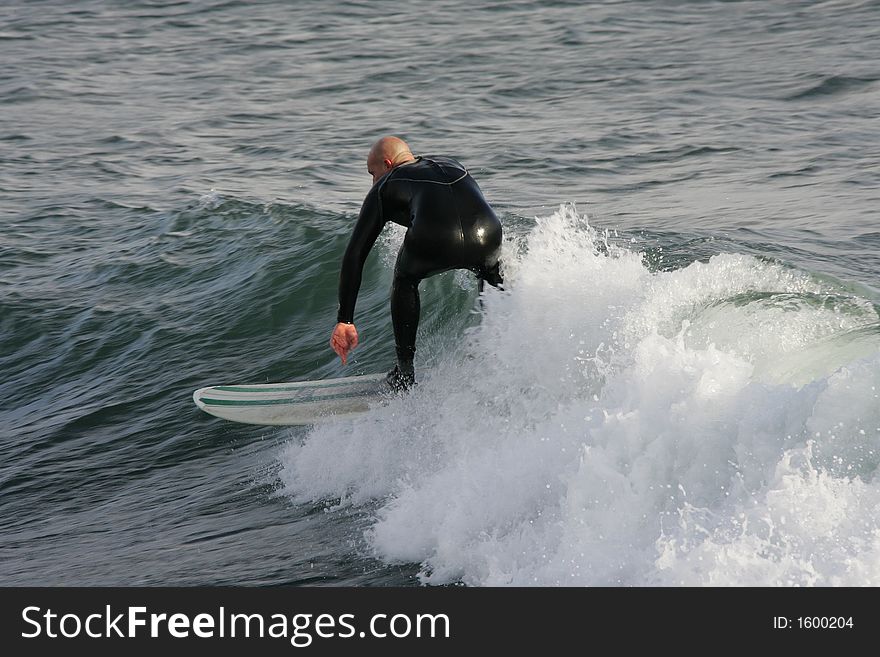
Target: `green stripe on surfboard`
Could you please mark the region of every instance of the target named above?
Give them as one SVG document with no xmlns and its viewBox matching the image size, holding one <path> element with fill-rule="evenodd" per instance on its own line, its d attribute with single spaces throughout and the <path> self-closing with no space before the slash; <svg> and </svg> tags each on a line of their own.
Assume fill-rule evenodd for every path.
<svg viewBox="0 0 880 657">
<path fill-rule="evenodd" d="M 313 388 L 318 389 L 326 389 L 344 386 L 358 386 L 369 385 L 376 382 L 384 380 L 385 375 L 374 375 L 376 376 L 365 375 L 365 377 L 370 376 L 370 381 L 357 380 L 363 377 L 352 377 L 350 380 L 329 382 L 304 382 L 288 385 L 277 385 L 271 388 L 266 387 L 271 384 L 263 386 L 215 386 L 211 388 L 214 390 L 229 392 L 249 392 L 262 393 L 270 391 L 280 391 L 297 390 Z"/>
<path fill-rule="evenodd" d="M 257 406 L 287 404 L 300 404 L 338 399 L 355 399 L 363 397 L 373 397 L 381 394 L 382 390 L 371 389 L 371 390 L 358 393 L 338 395 L 287 397 L 283 398 L 255 399 L 217 399 L 209 397 L 200 397 L 199 401 L 206 405 L 217 406 L 230 406 L 234 407 L 245 406 Z"/>
</svg>

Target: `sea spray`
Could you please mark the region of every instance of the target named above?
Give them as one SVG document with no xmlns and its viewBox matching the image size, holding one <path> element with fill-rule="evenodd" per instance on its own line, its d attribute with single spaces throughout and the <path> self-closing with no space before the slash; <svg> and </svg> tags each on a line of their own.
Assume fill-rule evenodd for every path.
<svg viewBox="0 0 880 657">
<path fill-rule="evenodd" d="M 365 536 L 367 549 L 384 561 L 421 563 L 421 581 L 438 584 L 460 581 L 470 585 L 880 585 L 880 487 L 876 479 L 880 450 L 880 323 L 874 305 L 833 284 L 783 264 L 738 254 L 720 254 L 667 271 L 651 271 L 642 256 L 593 228 L 570 204 L 538 220 L 520 248 L 508 242 L 505 253 L 506 290 L 486 290 L 483 320 L 445 354 L 412 393 L 353 421 L 325 423 L 285 449 L 281 477 L 294 499 L 358 505 L 374 520 Z"/>
</svg>

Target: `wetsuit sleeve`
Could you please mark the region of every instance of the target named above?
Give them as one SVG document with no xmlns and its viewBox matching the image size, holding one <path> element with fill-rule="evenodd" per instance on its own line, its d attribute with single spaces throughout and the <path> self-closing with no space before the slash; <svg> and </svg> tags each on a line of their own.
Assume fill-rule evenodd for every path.
<svg viewBox="0 0 880 657">
<path fill-rule="evenodd" d="M 379 199 L 379 185 L 375 185 L 365 199 L 358 219 L 343 258 L 339 281 L 339 304 L 337 322 L 352 323 L 355 305 L 361 284 L 363 267 L 367 257 L 384 225 Z"/>
</svg>

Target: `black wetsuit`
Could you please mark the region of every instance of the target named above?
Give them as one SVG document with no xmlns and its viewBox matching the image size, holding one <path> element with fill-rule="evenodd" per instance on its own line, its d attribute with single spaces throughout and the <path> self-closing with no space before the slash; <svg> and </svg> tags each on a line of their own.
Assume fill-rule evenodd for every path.
<svg viewBox="0 0 880 657">
<path fill-rule="evenodd" d="M 452 269 L 473 270 L 481 280 L 497 286 L 502 282 L 499 270 L 499 255 L 502 238 L 501 224 L 473 179 L 462 164 L 450 157 L 418 157 L 414 162 L 395 167 L 374 184 L 363 203 L 358 220 L 343 259 L 340 277 L 338 322 L 352 323 L 355 304 L 361 283 L 362 271 L 367 256 L 386 222 L 391 221 L 408 228 L 396 261 L 391 299 L 391 310 L 399 366 L 411 372 L 420 312 L 418 285 L 423 278 Z"/>
</svg>

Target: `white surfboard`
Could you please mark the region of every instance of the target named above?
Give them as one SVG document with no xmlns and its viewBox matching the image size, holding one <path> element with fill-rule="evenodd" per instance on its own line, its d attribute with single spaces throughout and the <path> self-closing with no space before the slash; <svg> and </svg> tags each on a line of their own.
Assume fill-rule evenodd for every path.
<svg viewBox="0 0 880 657">
<path fill-rule="evenodd" d="M 193 400 L 200 409 L 217 417 L 242 423 L 262 425 L 297 425 L 312 424 L 321 420 L 355 415 L 364 412 L 393 394 L 385 379 L 386 375 L 380 373 L 323 380 L 267 384 L 216 386 L 202 388 L 194 392 Z"/>
</svg>

